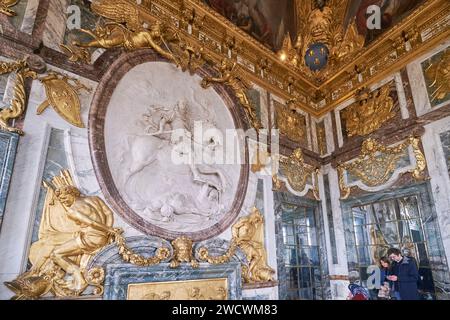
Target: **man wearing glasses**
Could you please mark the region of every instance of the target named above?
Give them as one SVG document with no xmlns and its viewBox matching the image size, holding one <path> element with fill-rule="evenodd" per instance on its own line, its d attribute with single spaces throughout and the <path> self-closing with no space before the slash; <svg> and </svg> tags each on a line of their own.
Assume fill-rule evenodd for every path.
<svg viewBox="0 0 450 320">
<path fill-rule="evenodd" d="M 400 250 L 396 248 L 390 248 L 387 254 L 391 261 L 393 261 L 391 272 L 387 279 L 393 282 L 394 286 L 393 289 L 394 293 L 394 297 L 398 300 L 419 300 L 418 289 L 417 283 L 419 278 L 418 268 L 416 262 L 414 259 L 415 258 L 403 256 Z"/>
</svg>

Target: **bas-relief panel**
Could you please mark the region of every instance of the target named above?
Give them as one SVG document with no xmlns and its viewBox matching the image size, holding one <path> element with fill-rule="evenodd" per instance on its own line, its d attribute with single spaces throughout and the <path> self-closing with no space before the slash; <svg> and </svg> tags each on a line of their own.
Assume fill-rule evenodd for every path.
<svg viewBox="0 0 450 320">
<path fill-rule="evenodd" d="M 219 279 L 196 280 L 180 281 L 162 282 L 130 284 L 129 283 L 127 293 L 127 300 L 228 300 L 227 278 L 217 278 Z"/>
<path fill-rule="evenodd" d="M 0 131 L 0 231 L 1 229 L 2 221 L 7 200 L 10 182 L 13 170 L 19 136 L 16 134 Z"/>
<path fill-rule="evenodd" d="M 351 0 L 347 14 L 346 23 L 349 24 L 355 18 L 359 34 L 365 36 L 366 46 L 376 39 L 389 29 L 412 13 L 420 4 L 426 2 L 423 0 Z M 367 28 L 367 8 L 372 5 L 377 5 L 381 7 L 381 13 L 382 17 L 381 26 L 381 30 L 376 30 L 378 29 L 371 30 Z"/>
<path fill-rule="evenodd" d="M 427 89 L 428 95 L 430 101 L 431 107 L 435 107 L 449 101 L 450 99 L 450 48 L 447 49 L 422 62 L 422 68 L 425 80 L 425 84 Z"/>
<path fill-rule="evenodd" d="M 170 64 L 159 62 L 152 62 L 137 66 L 128 72 L 116 87 L 109 104 L 105 119 L 105 144 L 109 167 L 115 184 L 122 198 L 131 209 L 146 221 L 161 228 L 174 232 L 197 232 L 213 226 L 231 210 L 237 191 L 241 168 L 240 164 L 204 164 L 208 161 L 224 155 L 224 142 L 217 139 L 218 135 L 226 137 L 226 130 L 234 129 L 234 122 L 223 101 L 214 90 L 205 90 L 200 87 L 201 77 L 181 73 Z M 200 149 L 205 161 L 199 164 L 191 163 L 193 151 Z"/>
<path fill-rule="evenodd" d="M 277 50 L 281 47 L 284 36 L 289 31 L 291 35 L 295 34 L 295 22 L 293 1 L 284 0 L 202 0 L 219 13 L 246 32 L 273 50 Z"/>
<path fill-rule="evenodd" d="M 340 111 L 341 126 L 344 143 L 354 136 L 364 136 L 376 131 L 390 122 L 400 118 L 400 105 L 395 80 L 394 80 L 367 94 L 356 98 L 359 100 Z"/>
<path fill-rule="evenodd" d="M 442 146 L 444 153 L 445 159 L 447 166 L 449 176 L 450 178 L 450 131 L 447 131 L 442 133 L 441 132 L 440 137 Z"/>
</svg>

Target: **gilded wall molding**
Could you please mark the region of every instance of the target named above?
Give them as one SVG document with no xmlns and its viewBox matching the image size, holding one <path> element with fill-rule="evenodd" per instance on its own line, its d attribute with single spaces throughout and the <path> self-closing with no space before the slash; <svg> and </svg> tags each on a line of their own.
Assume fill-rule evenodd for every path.
<svg viewBox="0 0 450 320">
<path fill-rule="evenodd" d="M 425 157 L 420 148 L 420 138 L 411 136 L 399 145 L 392 147 L 385 146 L 370 138 L 364 141 L 362 147 L 361 154 L 353 161 L 338 165 L 339 186 L 341 193 L 341 200 L 345 200 L 351 195 L 352 189 L 348 185 L 346 177 L 346 173 L 358 179 L 366 186 L 370 188 L 382 186 L 391 180 L 397 168 L 399 160 L 403 157 L 411 145 L 415 160 L 415 167 L 407 172 L 411 174 L 416 180 L 420 180 L 424 179 L 424 172 L 427 166 Z"/>
</svg>

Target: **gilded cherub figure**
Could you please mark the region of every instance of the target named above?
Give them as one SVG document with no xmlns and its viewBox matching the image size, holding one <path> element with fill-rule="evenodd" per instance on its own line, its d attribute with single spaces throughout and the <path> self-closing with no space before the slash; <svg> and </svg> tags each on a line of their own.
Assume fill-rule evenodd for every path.
<svg viewBox="0 0 450 320">
<path fill-rule="evenodd" d="M 229 59 L 223 59 L 218 69 L 220 76 L 218 77 L 206 77 L 202 80 L 201 84 L 204 89 L 208 88 L 211 84 L 216 83 L 228 85 L 232 88 L 244 109 L 249 120 L 252 125 L 256 130 L 260 129 L 260 124 L 258 119 L 253 105 L 249 100 L 246 91 L 251 87 L 239 74 L 237 68 L 237 63 L 232 61 Z"/>
</svg>

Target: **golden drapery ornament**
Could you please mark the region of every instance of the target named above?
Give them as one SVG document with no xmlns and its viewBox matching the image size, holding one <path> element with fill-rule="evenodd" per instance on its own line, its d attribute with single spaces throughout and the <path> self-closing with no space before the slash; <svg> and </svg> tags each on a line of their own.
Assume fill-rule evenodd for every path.
<svg viewBox="0 0 450 320">
<path fill-rule="evenodd" d="M 390 120 L 395 117 L 396 113 L 394 110 L 395 105 L 394 100 L 390 95 L 391 91 L 390 83 L 373 92 L 369 93 L 367 89 L 360 91 L 357 95 L 357 102 L 344 110 L 342 113 L 342 118 L 345 123 L 347 135 L 348 137 L 357 136 L 365 136 L 377 130 Z"/>
<path fill-rule="evenodd" d="M 7 74 L 12 72 L 16 72 L 16 77 L 13 96 L 10 107 L 0 108 L 0 129 L 6 131 L 16 133 L 23 135 L 24 133 L 21 129 L 15 128 L 9 125 L 9 121 L 17 118 L 21 116 L 25 109 L 26 96 L 25 81 L 28 78 L 36 79 L 37 74 L 29 69 L 25 60 L 21 61 L 11 62 L 0 62 L 0 74 Z"/>
<path fill-rule="evenodd" d="M 20 1 L 18 0 L 0 0 L 0 13 L 4 14 L 11 17 L 16 15 L 15 11 L 11 9 L 14 6 Z"/>
<path fill-rule="evenodd" d="M 209 262 L 211 264 L 223 264 L 229 262 L 236 251 L 238 247 L 243 251 L 247 258 L 247 264 L 242 267 L 244 282 L 249 283 L 269 282 L 273 280 L 273 274 L 276 272 L 267 264 L 267 253 L 264 244 L 264 218 L 258 209 L 254 207 L 249 215 L 239 219 L 237 223 L 232 228 L 232 238 L 230 246 L 226 253 L 222 256 L 214 257 L 210 256 L 207 248 L 200 248 L 198 253 L 201 260 Z"/>
<path fill-rule="evenodd" d="M 50 72 L 48 75 L 39 79 L 44 86 L 46 92 L 47 98 L 37 109 L 37 114 L 40 115 L 47 107 L 52 106 L 57 113 L 64 119 L 71 124 L 77 127 L 84 128 L 84 125 L 81 118 L 81 106 L 78 94 L 81 89 L 91 92 L 91 89 L 82 84 L 79 80 L 67 77 L 66 75 L 62 75 L 55 72 Z M 69 81 L 73 81 L 74 85 L 69 84 Z"/>
<path fill-rule="evenodd" d="M 319 169 L 305 163 L 302 150 L 299 148 L 295 149 L 289 157 L 281 157 L 280 162 L 280 167 L 282 176 L 286 177 L 287 182 L 292 189 L 297 192 L 302 192 L 305 190 L 309 177 L 313 179 L 313 194 L 316 199 L 320 201 L 318 182 Z M 281 185 L 281 181 L 276 174 L 273 178 L 275 189 L 280 189 Z"/>
<path fill-rule="evenodd" d="M 435 91 L 430 94 L 431 102 L 438 100 L 443 100 L 450 92 L 450 50 L 448 47 L 443 53 L 441 59 L 437 62 L 430 65 L 425 71 L 425 75 L 427 79 L 430 83 L 428 87 Z"/>
<path fill-rule="evenodd" d="M 276 124 L 281 134 L 285 135 L 291 140 L 298 143 L 304 143 L 306 134 L 306 117 L 299 113 L 295 109 L 291 109 L 289 104 L 284 105 L 280 103 L 275 102 L 276 110 Z"/>
<path fill-rule="evenodd" d="M 174 254 L 171 262 L 170 263 L 170 268 L 175 268 L 179 267 L 181 263 L 190 263 L 193 268 L 198 268 L 199 264 L 196 260 L 193 253 L 193 244 L 194 244 L 193 240 L 185 236 L 182 236 L 172 241 L 173 251 L 174 249 Z"/>
<path fill-rule="evenodd" d="M 375 187 L 383 185 L 391 179 L 394 173 L 397 168 L 398 162 L 407 153 L 409 145 L 412 147 L 416 162 L 416 167 L 408 171 L 415 179 L 419 180 L 424 178 L 424 172 L 426 168 L 426 159 L 419 146 L 420 138 L 411 136 L 401 144 L 393 147 L 387 147 L 370 138 L 363 142 L 361 153 L 357 159 L 351 162 L 338 165 L 339 184 L 341 192 L 341 199 L 345 200 L 351 195 L 351 188 L 346 185 L 345 178 L 345 172 L 359 179 L 365 185 L 369 187 Z"/>
<path fill-rule="evenodd" d="M 229 59 L 225 58 L 217 68 L 220 75 L 219 77 L 206 77 L 203 79 L 201 84 L 204 89 L 208 88 L 211 84 L 216 83 L 227 85 L 233 90 L 236 96 L 243 107 L 250 123 L 256 130 L 260 130 L 261 126 L 260 122 L 257 117 L 255 108 L 252 104 L 248 98 L 246 91 L 250 89 L 250 85 L 241 75 L 237 63 Z"/>
</svg>

